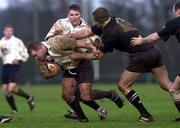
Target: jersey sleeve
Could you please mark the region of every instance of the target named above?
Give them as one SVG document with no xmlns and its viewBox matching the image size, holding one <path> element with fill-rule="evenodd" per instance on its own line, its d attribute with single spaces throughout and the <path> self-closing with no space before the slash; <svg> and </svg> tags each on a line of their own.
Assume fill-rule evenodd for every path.
<svg viewBox="0 0 180 128">
<path fill-rule="evenodd" d="M 62 32 L 60 31 L 64 29 L 63 23 L 62 25 L 61 20 L 57 20 L 59 21 L 56 21 L 56 23 L 54 23 L 47 35 L 46 34 L 45 40 L 47 40 L 52 37 L 53 37 L 56 32 Z"/>
<path fill-rule="evenodd" d="M 163 41 L 167 41 L 172 34 L 174 30 L 174 26 L 171 22 L 167 22 L 165 26 L 163 26 L 163 28 L 157 33 L 159 36 Z"/>
<path fill-rule="evenodd" d="M 99 28 L 95 25 L 91 27 L 91 31 L 95 34 L 97 35 L 101 35 L 102 33 L 102 32 L 101 28 Z"/>
</svg>

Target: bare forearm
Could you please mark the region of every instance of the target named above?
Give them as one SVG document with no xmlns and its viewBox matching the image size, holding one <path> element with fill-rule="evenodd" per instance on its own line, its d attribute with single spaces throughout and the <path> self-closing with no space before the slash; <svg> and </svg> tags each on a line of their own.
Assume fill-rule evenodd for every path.
<svg viewBox="0 0 180 128">
<path fill-rule="evenodd" d="M 157 42 L 160 38 L 157 33 L 153 33 L 151 34 L 146 37 L 142 38 L 142 43 L 148 43 Z"/>
<path fill-rule="evenodd" d="M 93 34 L 91 30 L 92 29 L 86 29 L 79 31 L 71 34 L 71 37 L 78 39 L 82 39 L 92 36 Z"/>
</svg>

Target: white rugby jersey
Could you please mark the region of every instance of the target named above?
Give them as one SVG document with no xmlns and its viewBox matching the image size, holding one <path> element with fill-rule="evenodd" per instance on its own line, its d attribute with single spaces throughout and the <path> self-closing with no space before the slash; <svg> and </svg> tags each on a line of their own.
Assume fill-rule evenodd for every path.
<svg viewBox="0 0 180 128">
<path fill-rule="evenodd" d="M 45 38 L 45 40 L 47 40 L 53 36 L 54 32 L 59 31 L 59 29 L 62 33 L 60 34 L 64 35 L 79 31 L 86 28 L 89 28 L 88 24 L 86 23 L 84 19 L 81 18 L 81 24 L 75 27 L 72 25 L 68 18 L 63 18 L 65 19 L 60 19 L 56 21 L 50 30 Z M 65 70 L 66 69 L 70 69 L 75 68 L 78 66 L 79 61 L 74 61 L 69 59 L 68 55 L 65 56 L 64 57 L 60 56 L 64 59 L 60 59 L 57 56 L 55 61 L 62 65 L 64 65 Z M 94 36 L 91 38 L 92 37 L 84 39 L 87 43 L 93 43 L 91 42 L 95 39 Z M 88 51 L 85 49 L 80 48 L 78 49 L 82 52 Z M 60 57 L 59 54 L 58 56 Z M 59 61 L 62 60 L 61 62 Z"/>
<path fill-rule="evenodd" d="M 27 61 L 27 60 L 29 56 L 26 48 L 23 42 L 21 42 L 23 41 L 19 39 L 14 36 L 13 36 L 9 39 L 5 39 L 5 37 L 3 37 L 0 41 L 0 49 L 1 55 L 0 55 L 2 59 L 4 65 L 5 64 L 12 64 L 13 60 L 18 59 L 16 60 L 20 60 L 24 62 Z"/>
</svg>

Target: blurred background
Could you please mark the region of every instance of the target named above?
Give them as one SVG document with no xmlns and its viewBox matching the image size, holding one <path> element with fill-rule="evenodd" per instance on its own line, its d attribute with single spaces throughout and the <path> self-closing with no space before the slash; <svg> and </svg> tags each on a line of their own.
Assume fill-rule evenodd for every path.
<svg viewBox="0 0 180 128">
<path fill-rule="evenodd" d="M 57 19 L 66 17 L 66 10 L 69 5 L 74 3 L 79 4 L 82 10 L 83 16 L 91 26 L 93 24 L 91 14 L 94 9 L 100 6 L 104 6 L 109 10 L 110 14 L 119 17 L 123 18 L 128 21 L 134 25 L 139 29 L 143 36 L 145 36 L 153 32 L 160 30 L 163 26 L 167 20 L 173 17 L 172 12 L 172 7 L 176 0 L 0 0 L 0 37 L 2 37 L 3 26 L 6 24 L 11 24 L 14 26 L 15 36 L 23 40 L 25 44 L 33 40 L 42 41 L 53 24 Z M 100 61 L 94 61 L 95 77 L 96 82 L 103 82 L 101 83 L 110 82 L 118 82 L 119 77 L 124 68 L 127 66 L 128 60 L 128 55 L 122 52 L 120 53 L 116 51 L 111 54 L 107 54 L 105 58 Z M 157 44 L 157 46 L 163 54 L 164 62 L 167 66 L 169 73 L 170 78 L 173 80 L 177 74 L 180 70 L 180 57 L 177 56 L 180 55 L 180 45 L 174 37 L 166 42 L 161 42 Z M 62 76 L 60 75 L 50 80 L 46 80 L 41 77 L 35 64 L 34 65 L 34 61 L 31 57 L 28 62 L 24 64 L 22 69 L 20 73 L 20 81 L 27 83 L 59 82 Z M 155 82 L 151 74 L 147 73 L 137 82 Z M 2 67 L 1 63 L 0 70 Z"/>
</svg>

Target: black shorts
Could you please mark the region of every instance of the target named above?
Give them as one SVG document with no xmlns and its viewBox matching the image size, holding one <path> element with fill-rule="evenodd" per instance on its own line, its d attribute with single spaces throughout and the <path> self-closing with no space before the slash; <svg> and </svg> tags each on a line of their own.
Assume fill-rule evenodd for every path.
<svg viewBox="0 0 180 128">
<path fill-rule="evenodd" d="M 129 63 L 127 68 L 126 69 L 131 72 L 137 72 L 139 73 L 150 72 L 152 69 L 153 68 L 159 67 L 163 65 L 162 57 L 161 54 L 158 49 L 154 48 L 151 49 L 147 51 L 143 52 L 141 52 L 133 53 L 129 55 Z"/>
<path fill-rule="evenodd" d="M 74 69 L 68 70 L 64 70 L 63 74 L 63 78 L 74 78 L 77 82 L 78 84 L 85 83 L 92 83 L 94 80 L 94 71 L 91 61 L 87 60 L 83 60 L 85 61 L 81 61 L 78 67 Z"/>
<path fill-rule="evenodd" d="M 180 76 L 180 73 L 177 75 Z"/>
<path fill-rule="evenodd" d="M 1 79 L 4 85 L 5 84 L 12 82 L 16 82 L 17 80 L 17 74 L 21 67 L 21 65 L 17 64 L 5 64 L 4 66 L 3 64 Z"/>
</svg>

